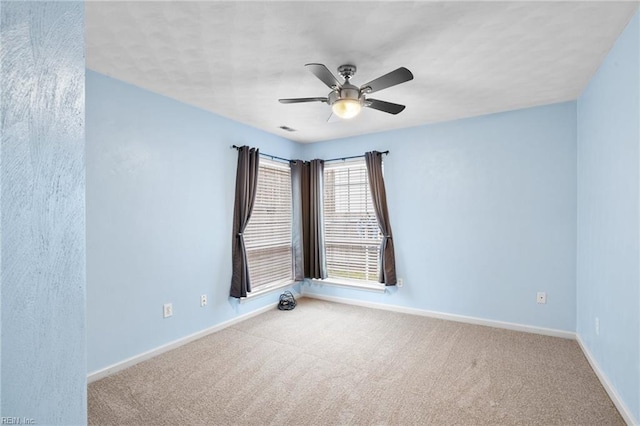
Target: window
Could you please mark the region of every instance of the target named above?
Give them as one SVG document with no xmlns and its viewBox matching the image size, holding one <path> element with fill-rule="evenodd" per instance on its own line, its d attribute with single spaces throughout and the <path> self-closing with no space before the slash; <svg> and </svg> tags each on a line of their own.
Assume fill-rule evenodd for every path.
<svg viewBox="0 0 640 426">
<path fill-rule="evenodd" d="M 256 199 L 252 215 L 244 234 L 252 291 L 291 282 L 293 278 L 292 245 L 292 214 L 290 169 L 288 164 L 261 158 L 259 167 Z"/>
<path fill-rule="evenodd" d="M 372 202 L 366 165 L 364 159 L 352 161 L 331 163 L 325 164 L 324 175 L 324 208 L 325 242 L 327 269 L 328 277 L 372 281 L 376 281 L 378 277 L 378 258 L 382 236 L 379 229 Z"/>
</svg>

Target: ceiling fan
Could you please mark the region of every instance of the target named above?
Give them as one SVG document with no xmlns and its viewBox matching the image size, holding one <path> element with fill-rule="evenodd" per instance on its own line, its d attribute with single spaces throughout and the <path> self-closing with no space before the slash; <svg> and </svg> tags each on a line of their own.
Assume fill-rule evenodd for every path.
<svg viewBox="0 0 640 426">
<path fill-rule="evenodd" d="M 401 67 L 367 83 L 359 87 L 351 84 L 350 80 L 356 72 L 356 67 L 352 65 L 342 65 L 338 67 L 338 72 L 344 80 L 343 84 L 333 75 L 325 65 L 316 63 L 310 63 L 305 65 L 312 73 L 332 90 L 326 97 L 295 98 L 285 99 L 279 99 L 279 102 L 285 104 L 311 102 L 324 102 L 331 106 L 334 114 L 341 118 L 346 119 L 352 118 L 358 115 L 363 106 L 396 115 L 406 109 L 403 105 L 365 97 L 369 94 L 412 80 L 414 76 L 407 68 Z"/>
</svg>

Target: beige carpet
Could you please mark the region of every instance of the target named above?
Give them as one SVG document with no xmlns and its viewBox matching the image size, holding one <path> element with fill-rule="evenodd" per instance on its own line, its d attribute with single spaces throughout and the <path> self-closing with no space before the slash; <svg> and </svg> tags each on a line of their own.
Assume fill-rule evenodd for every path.
<svg viewBox="0 0 640 426">
<path fill-rule="evenodd" d="M 270 311 L 91 384 L 88 389 L 89 424 L 98 425 L 194 425 L 269 424 L 292 425 L 367 424 L 421 425 L 480 424 L 597 425 L 624 424 L 575 341 L 484 327 L 302 298 L 294 311 Z"/>
</svg>

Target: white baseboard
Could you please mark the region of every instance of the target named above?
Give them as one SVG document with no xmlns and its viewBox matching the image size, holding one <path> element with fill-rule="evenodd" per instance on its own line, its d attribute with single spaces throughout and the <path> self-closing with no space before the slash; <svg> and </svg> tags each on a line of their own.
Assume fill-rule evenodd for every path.
<svg viewBox="0 0 640 426">
<path fill-rule="evenodd" d="M 343 298 L 312 293 L 303 292 L 302 297 L 313 298 L 328 301 L 390 311 L 409 314 L 429 317 L 453 321 L 518 331 L 570 339 L 575 339 L 576 337 L 574 332 L 526 325 L 522 324 L 492 320 L 474 317 L 445 313 L 401 306 Z"/>
<path fill-rule="evenodd" d="M 176 340 L 135 356 L 129 358 L 117 363 L 96 371 L 89 373 L 87 377 L 87 383 L 93 382 L 130 367 L 136 364 L 154 357 L 163 353 L 181 346 L 228 327 L 236 324 L 255 316 L 261 314 L 274 308 L 277 305 L 271 304 L 215 325 L 206 329 Z"/>
<path fill-rule="evenodd" d="M 627 425 L 632 426 L 639 426 L 640 424 L 635 418 L 618 394 L 614 387 L 609 381 L 607 377 L 598 364 L 579 334 L 576 333 L 576 339 L 584 354 L 610 398 L 620 413 Z"/>
</svg>

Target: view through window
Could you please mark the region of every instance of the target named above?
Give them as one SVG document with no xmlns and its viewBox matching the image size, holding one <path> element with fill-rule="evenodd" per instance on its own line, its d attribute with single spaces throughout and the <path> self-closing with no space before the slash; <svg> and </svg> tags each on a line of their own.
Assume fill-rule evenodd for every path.
<svg viewBox="0 0 640 426">
<path fill-rule="evenodd" d="M 259 167 L 256 199 L 252 215 L 244 234 L 252 291 L 268 286 L 281 284 L 293 281 L 292 244 L 292 217 L 290 169 L 289 164 L 261 158 Z"/>
<path fill-rule="evenodd" d="M 372 281 L 378 281 L 378 258 L 382 238 L 373 207 L 365 160 L 361 158 L 356 160 L 330 163 L 325 164 L 324 175 L 324 216 L 326 257 L 328 277 Z"/>
</svg>

